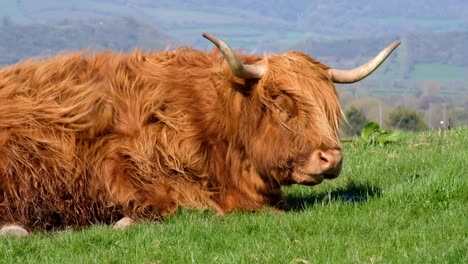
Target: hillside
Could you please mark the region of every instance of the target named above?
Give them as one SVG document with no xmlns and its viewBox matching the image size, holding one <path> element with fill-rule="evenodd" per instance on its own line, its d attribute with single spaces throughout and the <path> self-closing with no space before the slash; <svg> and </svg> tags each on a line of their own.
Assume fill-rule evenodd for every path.
<svg viewBox="0 0 468 264">
<path fill-rule="evenodd" d="M 317 0 L 309 1 L 301 0 L 293 2 L 282 0 L 254 2 L 250 1 L 206 0 L 202 1 L 172 0 L 155 1 L 143 0 L 75 0 L 65 1 L 47 0 L 41 1 L 29 0 L 5 1 L 0 10 L 0 17 L 4 17 L 0 32 L 4 38 L 0 40 L 0 65 L 12 63 L 21 58 L 51 53 L 65 49 L 79 49 L 83 48 L 128 50 L 134 46 L 139 46 L 158 49 L 167 45 L 180 43 L 200 48 L 211 48 L 211 44 L 200 36 L 200 32 L 211 32 L 227 40 L 231 46 L 252 52 L 277 51 L 296 49 L 304 51 L 326 63 L 336 67 L 350 67 L 358 64 L 395 39 L 401 39 L 403 44 L 398 50 L 397 72 L 387 77 L 402 79 L 423 79 L 427 76 L 439 81 L 468 79 L 468 54 L 464 45 L 468 39 L 468 2 L 463 0 L 429 1 L 417 0 L 409 2 L 400 0 L 390 2 L 381 0 L 364 0 L 357 3 L 341 0 L 333 1 Z M 120 22 L 113 23 L 114 18 Z"/>
<path fill-rule="evenodd" d="M 31 57 L 52 55 L 58 52 L 85 49 L 89 49 L 93 51 L 105 50 L 126 51 L 139 47 L 145 49 L 162 49 L 172 46 L 177 46 L 180 42 L 174 37 L 162 31 L 131 18 L 114 18 L 105 20 L 99 19 L 92 19 L 84 21 L 76 21 L 64 20 L 60 23 L 48 24 L 35 24 L 19 25 L 9 21 L 5 21 L 0 27 L 0 65 L 12 64 L 22 59 Z"/>
<path fill-rule="evenodd" d="M 0 10 L 0 16 L 8 16 L 15 20 L 25 23 L 45 23 L 67 19 L 77 19 L 123 17 L 133 17 L 152 25 L 172 34 L 186 43 L 203 47 L 208 45 L 198 38 L 200 32 L 208 31 L 230 39 L 233 45 L 253 49 L 262 48 L 271 44 L 290 44 L 310 36 L 319 39 L 331 39 L 358 38 L 417 32 L 441 32 L 457 30 L 468 30 L 468 2 L 464 0 L 429 1 L 425 0 L 406 1 L 362 0 L 358 3 L 344 0 L 333 1 L 319 0 L 308 1 L 302 0 L 291 2 L 286 0 L 252 1 L 205 0 L 201 1 L 187 0 L 164 0 L 160 1 L 140 0 L 71 0 L 67 1 L 47 0 L 40 1 L 32 0 L 7 0 Z"/>
<path fill-rule="evenodd" d="M 468 50 L 464 47 L 468 40 L 468 31 L 462 31 L 435 33 L 421 33 L 403 34 L 369 38 L 349 38 L 338 40 L 318 40 L 312 37 L 288 45 L 279 43 L 273 43 L 265 44 L 265 50 L 280 52 L 287 50 L 299 50 L 307 53 L 325 63 L 334 67 L 349 68 L 362 63 L 390 43 L 398 39 L 402 41 L 402 45 L 397 50 L 391 63 L 384 64 L 378 74 L 370 78 L 399 79 L 430 79 L 443 81 L 468 80 Z M 101 50 L 106 49 L 127 51 L 139 47 L 145 49 L 161 49 L 183 45 L 191 45 L 187 39 L 180 40 L 168 33 L 156 27 L 133 18 L 121 18 L 117 18 L 74 20 L 65 19 L 60 21 L 47 24 L 21 24 L 5 17 L 0 25 L 0 66 L 14 63 L 21 59 L 33 56 L 41 56 L 53 54 L 65 50 L 75 50 L 88 48 L 92 50 Z M 191 37 L 211 48 L 211 44 L 207 41 L 198 32 Z M 234 41 L 229 36 L 225 40 L 235 48 L 245 48 Z M 260 48 L 249 52 L 261 52 Z"/>
</svg>

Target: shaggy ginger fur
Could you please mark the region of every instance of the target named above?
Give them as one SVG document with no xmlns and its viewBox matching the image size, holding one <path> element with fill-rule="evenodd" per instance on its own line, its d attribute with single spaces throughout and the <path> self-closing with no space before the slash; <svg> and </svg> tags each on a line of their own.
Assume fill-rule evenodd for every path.
<svg viewBox="0 0 468 264">
<path fill-rule="evenodd" d="M 52 230 L 67 227 L 79 228 L 98 222 L 112 222 L 124 216 L 158 220 L 173 213 L 180 207 L 203 209 L 211 208 L 221 213 L 237 210 L 257 211 L 266 205 L 282 209 L 286 207 L 280 186 L 295 183 L 291 176 L 294 169 L 303 168 L 311 152 L 316 149 L 340 148 L 337 136 L 341 112 L 335 89 L 326 74 L 327 67 L 299 52 L 261 57 L 242 54 L 238 55 L 244 63 L 266 66 L 268 70 L 261 80 L 242 80 L 233 76 L 220 53 L 215 50 L 207 53 L 187 48 L 180 48 L 174 51 L 143 54 L 137 50 L 128 54 L 105 53 L 92 55 L 82 52 L 60 56 L 42 61 L 26 61 L 0 70 L 0 224 L 18 223 L 30 230 Z"/>
</svg>

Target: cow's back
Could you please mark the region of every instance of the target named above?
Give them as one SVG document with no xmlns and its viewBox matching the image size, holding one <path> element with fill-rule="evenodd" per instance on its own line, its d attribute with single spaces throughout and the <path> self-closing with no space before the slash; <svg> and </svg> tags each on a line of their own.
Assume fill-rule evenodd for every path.
<svg viewBox="0 0 468 264">
<path fill-rule="evenodd" d="M 0 75 L 0 223 L 19 222 L 29 228 L 43 229 L 67 226 L 83 226 L 96 221 L 110 221 L 125 214 L 132 215 L 133 211 L 144 214 L 170 213 L 179 205 L 202 207 L 208 203 L 210 192 L 204 190 L 206 178 L 205 167 L 206 153 L 202 149 L 203 128 L 193 126 L 205 112 L 214 110 L 193 107 L 197 105 L 212 105 L 202 100 L 216 100 L 216 94 L 207 78 L 210 74 L 208 69 L 203 72 L 211 62 L 206 54 L 188 49 L 178 51 L 143 55 L 138 51 L 127 54 L 104 53 L 96 55 L 81 53 L 59 56 L 45 61 L 28 61 L 2 69 Z M 151 209 L 147 207 L 155 203 L 161 206 Z M 184 174 L 188 167 L 191 174 Z"/>
</svg>

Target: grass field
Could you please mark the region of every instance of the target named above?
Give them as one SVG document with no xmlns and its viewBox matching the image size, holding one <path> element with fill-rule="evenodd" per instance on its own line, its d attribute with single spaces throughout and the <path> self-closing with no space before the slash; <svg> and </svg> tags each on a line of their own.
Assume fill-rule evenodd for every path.
<svg viewBox="0 0 468 264">
<path fill-rule="evenodd" d="M 288 199 L 293 208 L 290 212 L 278 213 L 266 210 L 259 213 L 234 213 L 220 218 L 209 212 L 197 212 L 184 210 L 160 223 L 141 223 L 125 231 L 115 231 L 105 226 L 97 226 L 81 231 L 65 231 L 52 234 L 38 234 L 22 239 L 0 239 L 0 263 L 468 263 L 468 127 L 448 131 L 405 134 L 401 142 L 383 147 L 368 146 L 362 142 L 345 143 L 346 159 L 342 176 L 315 187 L 294 186 L 286 189 Z"/>
<path fill-rule="evenodd" d="M 435 63 L 429 64 L 416 64 L 413 71 L 410 72 L 410 78 L 417 80 L 426 80 L 430 78 L 434 80 L 446 81 L 461 80 L 466 79 L 466 75 L 468 71 L 468 69 L 451 65 Z"/>
</svg>

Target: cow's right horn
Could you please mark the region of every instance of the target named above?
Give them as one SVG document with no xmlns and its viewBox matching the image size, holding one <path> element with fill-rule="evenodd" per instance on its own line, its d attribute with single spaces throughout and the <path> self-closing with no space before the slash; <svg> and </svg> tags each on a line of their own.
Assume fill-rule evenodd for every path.
<svg viewBox="0 0 468 264">
<path fill-rule="evenodd" d="M 372 59 L 365 64 L 357 68 L 351 70 L 347 70 L 329 69 L 328 73 L 331 80 L 336 83 L 353 83 L 359 81 L 363 79 L 369 75 L 380 66 L 387 57 L 400 45 L 400 41 L 396 41 L 391 44 L 386 48 L 380 52 L 377 56 Z"/>
<path fill-rule="evenodd" d="M 232 73 L 237 77 L 244 79 L 258 79 L 262 77 L 265 72 L 265 68 L 260 66 L 248 65 L 242 64 L 232 48 L 220 39 L 212 35 L 207 33 L 203 33 L 202 36 L 209 40 L 213 43 L 220 49 L 230 68 Z"/>
</svg>

